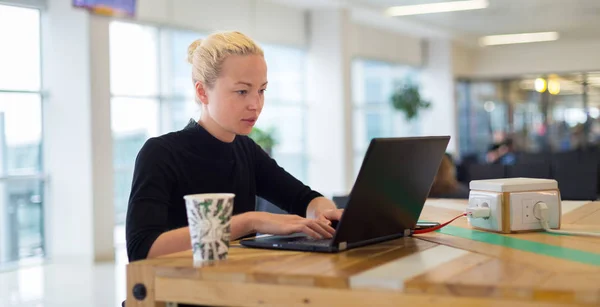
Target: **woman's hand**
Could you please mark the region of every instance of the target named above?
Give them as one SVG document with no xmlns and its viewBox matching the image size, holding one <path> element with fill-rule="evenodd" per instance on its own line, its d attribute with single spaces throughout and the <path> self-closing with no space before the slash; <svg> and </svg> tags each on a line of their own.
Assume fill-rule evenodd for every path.
<svg viewBox="0 0 600 307">
<path fill-rule="evenodd" d="M 332 221 L 338 221 L 340 220 L 343 213 L 343 209 L 326 209 L 321 211 L 317 210 L 316 215 L 316 219 L 330 225 Z"/>
<path fill-rule="evenodd" d="M 312 200 L 309 205 L 307 209 L 307 218 L 313 219 L 321 221 L 330 225 L 332 221 L 339 221 L 343 213 L 343 209 L 337 209 L 337 208 L 334 202 L 324 197 L 317 197 Z"/>
<path fill-rule="evenodd" d="M 295 233 L 304 233 L 314 238 L 320 239 L 323 238 L 332 238 L 335 231 L 326 221 L 322 220 L 304 218 L 298 215 L 280 214 L 276 214 L 264 212 L 252 212 L 251 225 L 253 232 L 276 235 L 287 235 Z"/>
</svg>

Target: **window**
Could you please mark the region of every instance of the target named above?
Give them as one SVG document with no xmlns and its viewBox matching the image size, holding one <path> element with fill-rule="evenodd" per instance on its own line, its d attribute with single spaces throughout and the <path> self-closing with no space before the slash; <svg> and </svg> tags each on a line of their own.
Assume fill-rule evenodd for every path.
<svg viewBox="0 0 600 307">
<path fill-rule="evenodd" d="M 352 62 L 352 83 L 353 117 L 354 168 L 354 174 L 357 175 L 365 153 L 371 139 L 377 137 L 409 136 L 419 134 L 419 126 L 418 119 L 408 122 L 404 119 L 403 115 L 393 109 L 390 100 L 394 90 L 405 82 L 418 82 L 418 73 L 414 68 L 377 61 L 358 59 Z"/>
<path fill-rule="evenodd" d="M 110 43 L 111 111 L 111 125 L 113 138 L 114 189 L 116 221 L 119 225 L 124 222 L 130 190 L 135 159 L 141 147 L 148 138 L 158 135 L 160 130 L 159 123 L 160 106 L 159 87 L 159 73 L 158 60 L 159 48 L 158 29 L 135 24 L 119 22 L 111 22 L 110 27 Z"/>
<path fill-rule="evenodd" d="M 491 145 L 500 143 L 510 138 L 513 142 L 514 150 L 520 152 L 560 152 L 600 145 L 600 78 L 597 72 L 566 74 L 517 78 L 504 80 L 460 80 L 456 84 L 461 157 L 474 157 L 481 162 L 485 161 L 485 154 Z"/>
<path fill-rule="evenodd" d="M 158 28 L 131 23 L 114 21 L 110 25 L 111 116 L 111 125 L 113 136 L 113 151 L 116 224 L 124 223 L 131 186 L 135 159 L 139 151 L 148 138 L 183 128 L 191 118 L 198 118 L 193 115 L 199 111 L 194 103 L 190 67 L 186 60 L 187 48 L 192 41 L 201 37 L 199 33 Z"/>
<path fill-rule="evenodd" d="M 0 5 L 0 40 L 3 46 L 0 50 L 0 226 L 0 265 L 32 257 L 40 257 L 44 255 L 44 230 L 43 201 L 44 179 L 41 160 L 42 130 L 42 98 L 41 91 L 40 12 L 36 9 L 24 8 Z"/>
<path fill-rule="evenodd" d="M 272 154 L 277 163 L 301 181 L 305 182 L 307 175 L 307 162 L 305 133 L 306 103 L 305 69 L 306 65 L 306 52 L 300 49 L 269 45 L 262 45 L 268 67 L 268 76 L 269 84 L 265 96 L 265 104 L 261 115 L 257 123 L 258 128 L 267 130 L 273 128 L 277 144 L 274 148 Z"/>
</svg>

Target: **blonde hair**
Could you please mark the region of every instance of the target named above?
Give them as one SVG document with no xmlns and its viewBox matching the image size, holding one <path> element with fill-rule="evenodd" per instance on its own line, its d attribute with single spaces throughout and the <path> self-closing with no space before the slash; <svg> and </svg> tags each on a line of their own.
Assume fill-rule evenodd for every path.
<svg viewBox="0 0 600 307">
<path fill-rule="evenodd" d="M 257 55 L 264 56 L 263 50 L 250 38 L 240 32 L 234 31 L 230 32 L 222 32 L 214 33 L 204 39 L 199 39 L 193 42 L 188 48 L 188 62 L 193 65 L 192 72 L 192 77 L 194 82 L 199 81 L 209 88 L 213 86 L 221 71 L 222 64 L 228 55 Z"/>
</svg>

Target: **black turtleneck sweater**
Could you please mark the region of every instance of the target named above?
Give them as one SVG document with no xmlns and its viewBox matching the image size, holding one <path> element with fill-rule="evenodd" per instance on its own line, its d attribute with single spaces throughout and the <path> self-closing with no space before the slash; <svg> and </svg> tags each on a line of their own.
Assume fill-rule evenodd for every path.
<svg viewBox="0 0 600 307">
<path fill-rule="evenodd" d="M 192 120 L 183 130 L 148 139 L 140 151 L 136 160 L 126 222 L 127 253 L 130 261 L 146 258 L 151 246 L 158 236 L 164 232 L 187 226 L 187 220 L 184 195 L 203 193 L 235 193 L 233 215 L 256 210 L 256 196 L 260 196 L 290 213 L 305 216 L 307 207 L 311 200 L 322 195 L 306 186 L 283 169 L 260 148 L 253 140 L 246 136 L 237 136 L 233 142 L 225 143 L 215 138 L 197 123 Z"/>
</svg>

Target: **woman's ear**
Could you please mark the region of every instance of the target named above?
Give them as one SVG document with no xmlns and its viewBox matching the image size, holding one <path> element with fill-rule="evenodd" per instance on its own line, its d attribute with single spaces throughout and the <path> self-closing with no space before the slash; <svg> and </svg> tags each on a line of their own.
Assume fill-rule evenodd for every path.
<svg viewBox="0 0 600 307">
<path fill-rule="evenodd" d="M 208 104 L 208 93 L 207 89 L 202 82 L 198 81 L 196 81 L 195 84 L 196 95 L 198 99 L 200 102 L 201 103 L 205 105 Z"/>
</svg>

